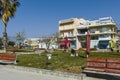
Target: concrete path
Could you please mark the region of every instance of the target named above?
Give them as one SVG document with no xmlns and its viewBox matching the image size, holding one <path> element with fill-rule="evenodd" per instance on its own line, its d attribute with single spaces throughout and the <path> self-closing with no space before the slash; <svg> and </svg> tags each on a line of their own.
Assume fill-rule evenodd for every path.
<svg viewBox="0 0 120 80">
<path fill-rule="evenodd" d="M 24 69 L 21 67 L 16 67 L 19 69 L 9 67 L 4 65 L 0 65 L 0 80 L 120 80 L 120 76 L 112 75 L 98 74 L 93 74 L 89 73 L 91 74 L 86 74 L 87 76 L 83 79 L 77 79 L 73 77 L 74 78 L 70 77 L 66 77 L 54 75 L 48 74 L 43 74 L 37 73 L 37 72 L 33 70 L 34 71 L 26 71 L 30 69 Z"/>
<path fill-rule="evenodd" d="M 6 67 L 2 66 L 0 66 L 0 80 L 75 80 L 73 79 L 63 77 L 55 76 L 54 76 L 46 74 L 38 74 L 34 72 L 31 72 L 21 71 L 14 69 L 10 69 Z"/>
</svg>

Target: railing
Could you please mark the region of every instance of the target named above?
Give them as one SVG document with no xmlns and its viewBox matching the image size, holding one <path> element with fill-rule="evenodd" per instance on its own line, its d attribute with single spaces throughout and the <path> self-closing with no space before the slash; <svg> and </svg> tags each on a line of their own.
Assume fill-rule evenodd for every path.
<svg viewBox="0 0 120 80">
<path fill-rule="evenodd" d="M 97 20 L 91 21 L 87 21 L 89 22 L 89 26 L 101 25 L 114 24 L 115 24 L 112 18 L 110 17 L 106 17 L 104 18 L 100 18 Z"/>
</svg>

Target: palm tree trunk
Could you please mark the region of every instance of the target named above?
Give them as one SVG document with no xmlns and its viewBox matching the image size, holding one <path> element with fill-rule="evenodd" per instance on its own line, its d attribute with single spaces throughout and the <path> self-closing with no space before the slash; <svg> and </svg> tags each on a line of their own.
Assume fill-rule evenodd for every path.
<svg viewBox="0 0 120 80">
<path fill-rule="evenodd" d="M 4 50 L 5 54 L 7 51 L 7 34 L 6 29 L 6 25 L 4 25 L 4 27 L 3 38 Z"/>
</svg>

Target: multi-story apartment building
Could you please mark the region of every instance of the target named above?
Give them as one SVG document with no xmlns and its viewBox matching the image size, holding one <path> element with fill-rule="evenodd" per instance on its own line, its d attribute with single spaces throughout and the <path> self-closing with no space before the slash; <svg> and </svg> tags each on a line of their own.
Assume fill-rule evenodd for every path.
<svg viewBox="0 0 120 80">
<path fill-rule="evenodd" d="M 96 47 L 100 49 L 105 49 L 109 47 L 109 40 L 113 39 L 114 41 L 116 38 L 116 28 L 117 28 L 115 23 L 112 18 L 113 17 L 107 17 L 103 18 L 100 18 L 97 20 L 90 21 L 88 20 L 75 18 L 67 20 L 60 21 L 59 24 L 59 33 L 61 34 L 60 36 L 62 41 L 62 37 L 63 38 L 67 35 L 69 37 L 71 48 L 74 45 L 74 48 L 78 49 L 81 48 L 85 48 L 86 46 L 86 39 L 87 31 L 91 32 L 90 33 L 91 39 L 90 48 L 92 48 Z M 72 35 L 69 34 L 71 33 Z M 74 44 L 72 44 L 73 42 Z"/>
<path fill-rule="evenodd" d="M 76 37 L 77 39 L 76 33 L 77 35 L 77 28 L 80 24 L 80 22 L 84 22 L 85 20 L 81 18 L 82 19 L 74 18 L 70 18 L 72 19 L 68 19 L 59 21 L 59 34 L 60 34 L 59 38 L 61 39 L 60 44 L 60 48 L 64 48 L 65 46 L 65 41 L 64 43 L 65 39 L 66 35 L 67 36 L 69 41 L 70 41 L 69 47 L 72 48 L 76 48 L 80 46 L 79 43 L 78 44 Z"/>
<path fill-rule="evenodd" d="M 81 42 L 82 47 L 86 47 L 85 46 L 86 41 L 84 40 L 80 40 L 83 39 L 84 39 L 86 35 L 86 32 L 89 31 L 91 36 L 91 42 L 90 47 L 92 48 L 96 47 L 100 49 L 105 49 L 109 47 L 109 40 L 113 39 L 114 40 L 118 39 L 116 37 L 116 28 L 117 28 L 115 23 L 111 17 L 106 17 L 104 18 L 99 18 L 98 20 L 90 21 L 86 21 L 86 24 L 84 25 L 84 29 L 80 29 L 80 25 L 77 29 L 78 29 L 78 35 L 77 36 L 79 37 L 79 41 Z M 85 35 L 80 35 L 83 34 Z"/>
</svg>

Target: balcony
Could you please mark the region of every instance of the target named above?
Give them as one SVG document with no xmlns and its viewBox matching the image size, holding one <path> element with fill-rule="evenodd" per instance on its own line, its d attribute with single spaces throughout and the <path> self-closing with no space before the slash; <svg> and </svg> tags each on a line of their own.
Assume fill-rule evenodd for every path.
<svg viewBox="0 0 120 80">
<path fill-rule="evenodd" d="M 76 28 L 78 29 L 87 29 L 88 27 L 84 25 L 81 25 Z"/>
<path fill-rule="evenodd" d="M 59 25 L 61 26 L 64 25 L 73 24 L 74 23 L 74 19 L 67 19 L 59 21 Z"/>
<path fill-rule="evenodd" d="M 95 31 L 95 34 L 99 34 L 101 32 L 99 31 Z"/>
<path fill-rule="evenodd" d="M 65 26 L 61 26 L 59 27 L 59 31 L 67 30 L 71 30 L 75 28 L 71 25 L 67 25 Z"/>
<path fill-rule="evenodd" d="M 87 32 L 83 32 L 85 33 L 78 33 L 77 36 L 83 36 L 87 35 Z"/>
<path fill-rule="evenodd" d="M 59 21 L 59 25 L 61 23 L 65 23 L 74 21 L 72 18 L 71 19 L 67 19 Z"/>
<path fill-rule="evenodd" d="M 104 18 L 100 18 L 97 20 L 87 22 L 89 23 L 89 27 L 96 26 L 109 25 L 116 25 L 111 17 L 106 17 Z"/>
</svg>

